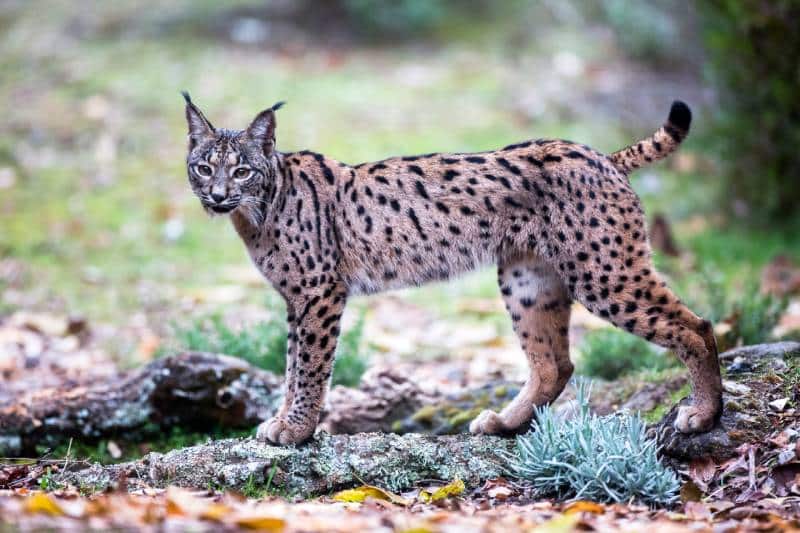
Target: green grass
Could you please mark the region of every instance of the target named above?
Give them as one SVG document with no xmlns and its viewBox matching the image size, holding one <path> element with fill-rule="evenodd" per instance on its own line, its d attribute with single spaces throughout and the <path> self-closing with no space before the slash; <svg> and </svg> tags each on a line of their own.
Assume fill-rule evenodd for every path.
<svg viewBox="0 0 800 533">
<path fill-rule="evenodd" d="M 143 307 L 143 290 L 150 308 L 168 309 L 197 289 L 223 282 L 218 274 L 228 267 L 248 265 L 248 259 L 231 226 L 222 220 L 209 220 L 190 191 L 185 178 L 185 127 L 180 89 L 188 89 L 216 126 L 243 127 L 261 109 L 283 98 L 289 103 L 279 114 L 278 147 L 282 150 L 312 148 L 351 163 L 408 153 L 484 150 L 534 136 L 571 137 L 588 142 L 618 138 L 616 131 L 591 120 L 561 122 L 553 116 L 526 122 L 507 106 L 509 86 L 502 81 L 510 68 L 501 46 L 475 48 L 458 41 L 421 60 L 416 48 L 359 50 L 345 55 L 332 67 L 329 50 L 313 47 L 301 56 L 285 57 L 233 46 L 206 29 L 228 15 L 230 6 L 178 2 L 165 12 L 145 11 L 135 3 L 120 2 L 113 9 L 97 8 L 97 25 L 109 27 L 75 40 L 69 33 L 70 12 L 59 7 L 16 6 L 9 21 L 14 31 L 0 43 L 5 46 L 0 68 L 0 146 L 18 172 L 18 184 L 0 195 L 3 229 L 0 236 L 1 254 L 23 260 L 35 275 L 24 289 L 47 287 L 37 297 L 39 305 L 57 298 L 72 313 L 87 315 L 90 319 L 120 322 Z M 110 135 L 116 150 L 108 166 L 112 176 L 100 181 L 95 142 L 103 135 Z M 31 35 L 64 37 L 44 55 L 21 44 Z M 173 242 L 164 239 L 163 226 L 169 218 L 183 221 L 185 232 Z M 99 118 L 86 112 L 98 100 L 110 110 Z M 209 82 L 207 65 L 225 65 L 224 73 Z M 120 24 L 133 27 L 130 36 L 120 40 L 113 32 Z M 23 160 L 16 155 L 21 148 L 41 155 Z M 492 56 L 478 62 L 464 57 L 464 53 Z M 419 82 L 408 82 L 406 73 L 421 72 Z M 27 93 L 26 106 L 14 105 L 20 93 Z M 428 302 L 450 293 L 437 290 Z M 255 302 L 260 297 L 248 295 L 245 302 Z M 168 32 L 153 23 L 168 23 Z M 470 290 L 471 283 L 461 283 L 461 290 Z M 29 138 L 41 138 L 32 149 Z"/>
<path fill-rule="evenodd" d="M 760 268 L 777 255 L 783 252 L 800 261 L 800 218 L 787 220 L 783 225 L 767 228 L 744 227 L 735 223 L 727 227 L 711 227 L 685 241 L 693 253 L 708 268 L 712 268 L 722 274 L 725 278 L 734 280 L 749 277 L 755 278 Z"/>
<path fill-rule="evenodd" d="M 44 446 L 37 447 L 37 452 L 41 455 L 46 455 L 52 459 L 86 460 L 103 464 L 111 464 L 135 460 L 150 452 L 165 452 L 176 449 L 202 444 L 211 440 L 248 437 L 254 435 L 255 429 L 247 430 L 216 427 L 204 432 L 192 431 L 180 427 L 160 428 L 155 425 L 142 429 L 143 438 L 138 438 L 133 442 L 120 438 L 103 439 L 95 442 L 91 442 L 75 439 L 51 449 Z M 111 455 L 108 446 L 109 440 L 114 441 L 120 448 L 121 456 L 116 458 Z"/>
<path fill-rule="evenodd" d="M 746 345 L 762 343 L 772 340 L 772 331 L 777 324 L 785 310 L 788 303 L 788 299 L 761 293 L 759 288 L 758 279 L 755 275 L 743 276 L 743 281 L 737 281 L 727 278 L 722 272 L 707 268 L 703 268 L 697 273 L 683 278 L 682 282 L 685 287 L 683 301 L 698 314 L 716 324 L 726 320 L 731 326 L 731 331 L 725 335 L 724 344 L 729 347 L 740 343 Z"/>
<path fill-rule="evenodd" d="M 226 354 L 240 358 L 255 366 L 282 376 L 286 369 L 287 332 L 285 319 L 274 318 L 237 328 L 228 326 L 220 314 L 212 315 L 195 319 L 187 325 L 175 328 L 174 339 L 166 343 L 168 347 L 160 349 L 159 356 L 179 350 L 187 350 Z M 358 316 L 356 323 L 341 334 L 338 342 L 332 377 L 332 385 L 357 386 L 367 366 L 367 349 L 363 346 L 364 316 L 363 310 Z"/>
<path fill-rule="evenodd" d="M 176 328 L 174 340 L 168 343 L 170 349 L 161 351 L 162 355 L 177 350 L 186 350 L 225 354 L 240 358 L 257 367 L 282 375 L 286 366 L 287 333 L 285 320 L 275 318 L 235 329 L 227 325 L 220 314 L 214 314 L 207 317 L 196 318 L 189 325 Z"/>
<path fill-rule="evenodd" d="M 277 464 L 273 464 L 264 483 L 260 484 L 255 481 L 255 477 L 251 474 L 248 478 L 245 484 L 241 489 L 241 494 L 247 498 L 259 500 L 269 496 L 275 496 L 287 498 L 291 495 L 284 488 L 273 485 L 273 481 L 277 470 Z"/>
<path fill-rule="evenodd" d="M 577 373 L 589 377 L 597 377 L 610 380 L 632 373 L 645 370 L 656 372 L 678 365 L 677 359 L 668 352 L 659 351 L 655 346 L 638 337 L 623 331 L 615 329 L 602 329 L 588 332 L 579 348 L 581 356 L 577 366 Z"/>
<path fill-rule="evenodd" d="M 660 421 L 673 406 L 682 399 L 691 393 L 691 384 L 688 382 L 671 394 L 669 400 L 657 406 L 649 411 L 641 413 L 642 418 L 647 424 L 652 424 Z"/>
<path fill-rule="evenodd" d="M 357 387 L 367 367 L 367 358 L 363 350 L 363 336 L 365 320 L 365 314 L 362 312 L 353 326 L 342 333 L 338 341 L 331 384 Z"/>
</svg>

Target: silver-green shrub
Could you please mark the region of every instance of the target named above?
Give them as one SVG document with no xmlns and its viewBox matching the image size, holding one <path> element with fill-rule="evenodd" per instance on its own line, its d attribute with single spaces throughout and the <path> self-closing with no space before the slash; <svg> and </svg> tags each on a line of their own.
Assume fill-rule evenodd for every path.
<svg viewBox="0 0 800 533">
<path fill-rule="evenodd" d="M 578 384 L 576 416 L 566 418 L 557 416 L 550 407 L 537 408 L 537 421 L 531 431 L 517 438 L 517 455 L 511 458 L 511 474 L 526 481 L 541 495 L 590 500 L 601 502 L 622 502 L 635 501 L 653 506 L 666 506 L 676 502 L 680 484 L 674 472 L 659 462 L 657 455 L 658 447 L 655 441 L 645 437 L 645 424 L 638 415 L 622 414 L 599 416 L 589 413 L 589 387 L 584 381 Z"/>
</svg>

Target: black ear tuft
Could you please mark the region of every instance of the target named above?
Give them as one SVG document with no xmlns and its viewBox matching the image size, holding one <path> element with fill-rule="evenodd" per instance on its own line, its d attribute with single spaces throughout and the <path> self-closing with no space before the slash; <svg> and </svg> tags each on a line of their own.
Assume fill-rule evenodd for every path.
<svg viewBox="0 0 800 533">
<path fill-rule="evenodd" d="M 276 111 L 284 106 L 287 103 L 284 101 L 280 101 L 276 103 L 270 108 L 274 111 Z"/>
<path fill-rule="evenodd" d="M 186 90 L 181 93 L 186 101 L 185 113 L 187 122 L 189 129 L 189 134 L 193 141 L 191 142 L 196 142 L 199 138 L 213 134 L 215 130 L 213 126 L 204 115 L 191 100 L 191 98 Z"/>
<path fill-rule="evenodd" d="M 692 115 L 689 107 L 684 102 L 676 100 L 672 104 L 668 119 L 668 122 L 678 129 L 683 132 L 688 132 L 691 123 Z"/>
</svg>

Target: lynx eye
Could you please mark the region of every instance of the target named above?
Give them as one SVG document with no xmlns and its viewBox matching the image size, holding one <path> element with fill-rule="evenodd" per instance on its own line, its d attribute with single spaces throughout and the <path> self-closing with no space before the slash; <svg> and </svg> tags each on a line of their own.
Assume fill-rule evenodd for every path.
<svg viewBox="0 0 800 533">
<path fill-rule="evenodd" d="M 234 177 L 238 179 L 243 179 L 247 178 L 250 174 L 250 170 L 246 168 L 241 167 L 237 169 L 236 169 L 234 173 Z"/>
<path fill-rule="evenodd" d="M 196 167 L 196 171 L 199 175 L 204 176 L 210 176 L 212 172 L 212 168 L 205 164 L 201 164 Z"/>
</svg>

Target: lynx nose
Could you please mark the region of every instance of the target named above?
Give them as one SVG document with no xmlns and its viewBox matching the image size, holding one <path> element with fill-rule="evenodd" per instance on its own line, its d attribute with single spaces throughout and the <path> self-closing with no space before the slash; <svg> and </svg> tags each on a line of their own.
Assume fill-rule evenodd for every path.
<svg viewBox="0 0 800 533">
<path fill-rule="evenodd" d="M 226 193 L 225 195 L 224 191 L 218 190 L 212 190 L 210 196 L 211 194 L 211 197 L 215 202 L 220 203 L 226 198 Z"/>
</svg>

